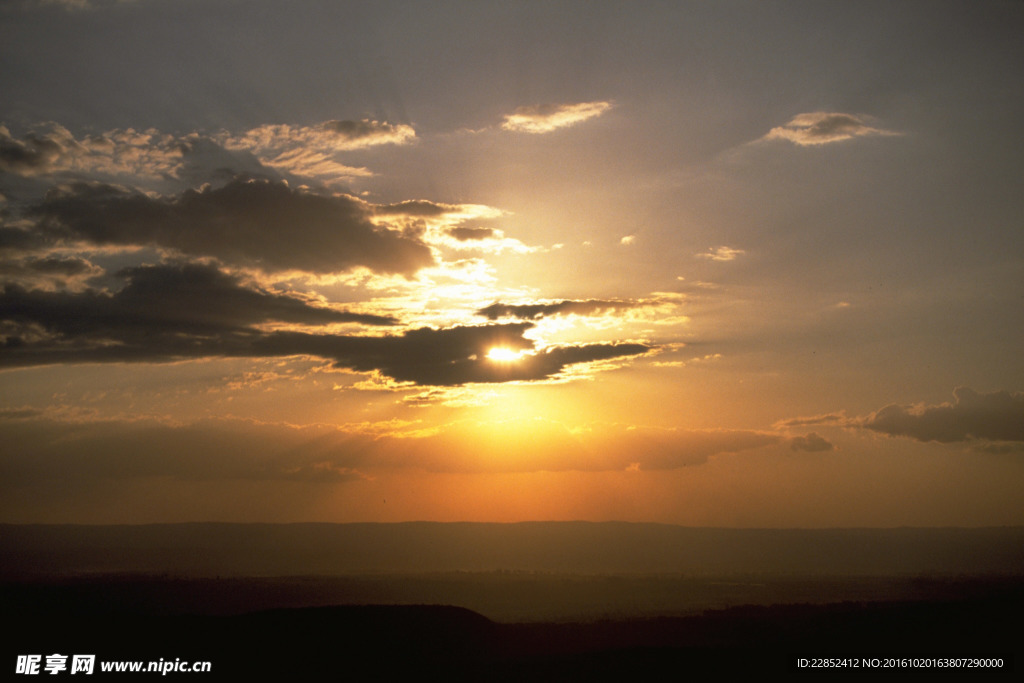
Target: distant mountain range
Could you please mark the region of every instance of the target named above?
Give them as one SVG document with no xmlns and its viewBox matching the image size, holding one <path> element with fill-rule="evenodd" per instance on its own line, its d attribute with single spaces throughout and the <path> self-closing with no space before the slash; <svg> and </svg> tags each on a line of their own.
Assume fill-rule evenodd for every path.
<svg viewBox="0 0 1024 683">
<path fill-rule="evenodd" d="M 1024 527 L 852 529 L 751 529 L 695 528 L 656 524 L 611 522 L 441 523 L 251 524 L 202 523 L 102 526 L 74 525 L 0 525 L 0 573 L 5 578 L 44 577 L 81 574 L 135 573 L 183 576 L 275 576 L 472 571 L 509 571 L 586 573 L 777 574 L 866 576 L 875 575 L 1024 575 Z"/>
</svg>

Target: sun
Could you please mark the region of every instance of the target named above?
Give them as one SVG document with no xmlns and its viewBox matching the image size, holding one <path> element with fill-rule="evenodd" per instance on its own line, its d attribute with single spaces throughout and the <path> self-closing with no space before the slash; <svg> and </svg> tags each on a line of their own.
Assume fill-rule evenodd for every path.
<svg viewBox="0 0 1024 683">
<path fill-rule="evenodd" d="M 521 359 L 524 353 L 523 351 L 516 350 L 506 347 L 493 347 L 487 353 L 487 358 L 492 361 L 503 363 L 515 362 Z"/>
</svg>

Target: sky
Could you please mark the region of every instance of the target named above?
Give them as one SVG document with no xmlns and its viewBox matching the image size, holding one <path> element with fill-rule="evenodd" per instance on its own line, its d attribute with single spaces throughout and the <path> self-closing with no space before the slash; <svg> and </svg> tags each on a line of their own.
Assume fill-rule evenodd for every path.
<svg viewBox="0 0 1024 683">
<path fill-rule="evenodd" d="M 1024 524 L 1024 192 L 1024 4 L 1017 2 L 362 2 L 242 0 L 5 0 L 0 15 L 0 522 L 61 523 L 618 520 L 729 527 L 979 526 Z"/>
</svg>

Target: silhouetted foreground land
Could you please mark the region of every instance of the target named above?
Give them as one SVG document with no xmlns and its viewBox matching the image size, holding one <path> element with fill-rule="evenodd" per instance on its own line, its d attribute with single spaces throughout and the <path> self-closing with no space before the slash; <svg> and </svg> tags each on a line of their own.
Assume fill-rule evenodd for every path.
<svg viewBox="0 0 1024 683">
<path fill-rule="evenodd" d="M 449 605 L 469 609 L 497 622 L 591 622 L 596 620 L 691 616 L 732 607 L 796 604 L 821 605 L 842 602 L 912 602 L 965 600 L 989 596 L 995 588 L 1017 585 L 1014 577 L 963 578 L 949 577 L 876 577 L 768 576 L 691 577 L 676 575 L 583 575 L 503 572 L 452 572 L 431 574 L 397 574 L 354 576 L 181 578 L 140 575 L 94 575 L 14 581 L 0 585 L 3 605 L 9 613 L 24 613 L 39 609 L 99 614 L 110 611 L 158 616 L 189 615 L 229 616 L 270 609 L 354 605 Z"/>
<path fill-rule="evenodd" d="M 104 660 L 163 660 L 210 661 L 211 674 L 187 674 L 199 680 L 260 678 L 309 680 L 313 677 L 395 680 L 433 675 L 470 680 L 661 680 L 667 675 L 794 672 L 796 658 L 851 654 L 858 657 L 965 656 L 1004 657 L 1007 667 L 985 675 L 1012 674 L 1019 658 L 1019 629 L 1015 627 L 1024 604 L 1024 587 L 1014 582 L 975 583 L 972 597 L 945 600 L 734 607 L 693 616 L 566 623 L 497 623 L 464 608 L 439 606 L 344 606 L 268 610 L 239 615 L 155 615 L 121 611 L 117 606 L 83 611 L 84 606 L 45 601 L 38 585 L 33 609 L 7 585 L 4 595 L 6 622 L 18 626 L 6 642 L 7 666 L 13 667 L 16 654 L 87 653 Z"/>
<path fill-rule="evenodd" d="M 758 530 L 698 529 L 646 524 L 535 523 L 506 525 L 476 524 L 243 525 L 203 524 L 101 527 L 0 524 L 0 612 L 14 633 L 5 639 L 3 664 L 11 674 L 18 655 L 95 654 L 98 661 L 210 661 L 211 674 L 178 674 L 200 680 L 422 679 L 432 674 L 467 680 L 654 680 L 698 674 L 796 672 L 796 657 L 853 656 L 1003 657 L 1006 667 L 982 674 L 1013 673 L 1020 661 L 1020 614 L 1024 613 L 1024 529 Z"/>
</svg>

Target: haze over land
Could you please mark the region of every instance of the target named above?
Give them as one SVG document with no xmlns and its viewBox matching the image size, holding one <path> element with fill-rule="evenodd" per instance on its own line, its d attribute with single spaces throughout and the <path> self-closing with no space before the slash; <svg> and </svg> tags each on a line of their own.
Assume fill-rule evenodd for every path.
<svg viewBox="0 0 1024 683">
<path fill-rule="evenodd" d="M 1024 525 L 1024 365 L 1019 344 L 1024 335 L 1024 134 L 1024 5 L 1018 2 L 332 2 L 325 0 L 24 0 L 0 3 L 0 521 L 13 523 L 336 522 L 614 520 L 720 527 L 987 527 Z"/>
<path fill-rule="evenodd" d="M 452 573 L 487 572 L 598 575 L 674 575 L 707 577 L 768 576 L 836 577 L 843 576 L 957 577 L 964 576 L 1024 576 L 1024 528 L 950 529 L 852 529 L 818 530 L 708 529 L 653 524 L 549 522 L 509 524 L 454 523 L 241 525 L 237 524 L 194 524 L 106 526 L 0 526 L 4 577 L 53 578 L 82 575 L 141 575 L 175 577 L 226 577 Z"/>
<path fill-rule="evenodd" d="M 975 606 L 1019 600 L 1024 569 L 1024 532 L 1023 528 L 779 530 L 689 528 L 652 524 L 550 522 L 510 524 L 451 523 L 357 524 L 193 524 L 104 526 L 60 525 L 0 526 L 0 601 L 11 614 L 54 610 L 58 615 L 243 615 L 270 609 L 354 605 L 448 605 L 472 610 L 498 622 L 579 621 L 698 616 L 712 610 L 750 606 L 854 604 L 877 610 L 889 604 L 939 605 L 949 601 Z"/>
</svg>

